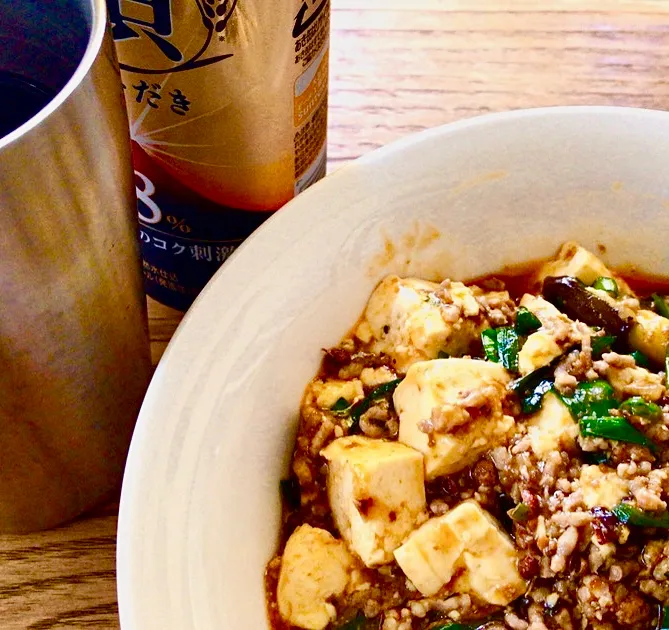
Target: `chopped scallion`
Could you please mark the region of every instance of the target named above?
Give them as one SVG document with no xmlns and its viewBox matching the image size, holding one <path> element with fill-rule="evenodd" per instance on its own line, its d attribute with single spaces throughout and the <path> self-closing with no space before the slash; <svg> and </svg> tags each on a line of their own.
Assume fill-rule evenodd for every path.
<svg viewBox="0 0 669 630">
<path fill-rule="evenodd" d="M 345 398 L 341 397 L 330 407 L 330 411 L 335 415 L 338 416 L 347 416 L 352 406 Z"/>
<path fill-rule="evenodd" d="M 614 278 L 601 276 L 596 279 L 592 286 L 593 289 L 600 290 L 604 291 L 609 294 L 613 297 L 618 297 L 619 293 L 619 289 L 617 283 Z"/>
<path fill-rule="evenodd" d="M 542 326 L 541 322 L 534 313 L 525 307 L 521 307 L 517 309 L 516 318 L 516 330 L 519 335 L 527 335 L 535 331 Z"/>
<path fill-rule="evenodd" d="M 490 361 L 495 362 L 499 362 L 498 348 L 497 343 L 497 331 L 491 328 L 482 331 L 481 335 L 481 339 L 485 356 Z"/>
<path fill-rule="evenodd" d="M 669 306 L 664 298 L 655 292 L 652 297 L 657 313 L 665 318 L 669 318 Z"/>
<path fill-rule="evenodd" d="M 518 371 L 519 337 L 514 327 L 502 327 L 495 329 L 487 329 L 481 332 L 481 339 L 485 355 L 487 359 L 493 362 L 500 363 L 508 370 L 514 372 Z"/>
<path fill-rule="evenodd" d="M 647 356 L 638 350 L 636 350 L 631 353 L 631 356 L 635 359 L 636 364 L 641 367 L 648 368 L 650 365 L 650 361 Z"/>
<path fill-rule="evenodd" d="M 591 342 L 592 353 L 595 358 L 599 358 L 604 352 L 608 352 L 616 341 L 616 337 L 613 335 L 602 335 L 604 336 L 592 337 Z"/>
<path fill-rule="evenodd" d="M 545 394 L 553 388 L 553 380 L 549 379 L 539 380 L 539 383 L 522 398 L 521 403 L 523 413 L 528 414 L 535 413 L 541 408 Z"/>
<path fill-rule="evenodd" d="M 512 372 L 518 372 L 518 367 L 519 343 L 518 335 L 515 328 L 509 327 L 498 328 L 497 344 L 500 362 L 506 369 Z"/>
<path fill-rule="evenodd" d="M 615 398 L 614 390 L 608 382 L 600 379 L 597 380 L 579 383 L 572 397 L 563 396 L 562 399 L 569 408 L 575 420 L 589 415 L 602 416 L 607 415 L 611 409 L 618 407 L 618 402 Z"/>
<path fill-rule="evenodd" d="M 647 401 L 642 396 L 633 396 L 623 402 L 620 406 L 620 410 L 629 414 L 652 420 L 658 420 L 662 415 L 662 409 L 657 404 Z"/>
<path fill-rule="evenodd" d="M 627 503 L 621 503 L 612 508 L 612 511 L 615 515 L 622 523 L 642 527 L 646 527 L 669 528 L 669 513 L 665 511 L 659 514 L 659 515 L 641 510 Z"/>
<path fill-rule="evenodd" d="M 652 450 L 656 450 L 656 445 L 646 436 L 630 424 L 625 418 L 613 416 L 596 416 L 585 416 L 580 419 L 580 430 L 582 435 L 586 437 L 597 437 L 638 444 L 649 448 Z"/>
<path fill-rule="evenodd" d="M 528 506 L 523 503 L 519 503 L 513 508 L 507 512 L 507 513 L 512 520 L 518 522 L 525 522 L 529 519 L 530 510 Z"/>
</svg>

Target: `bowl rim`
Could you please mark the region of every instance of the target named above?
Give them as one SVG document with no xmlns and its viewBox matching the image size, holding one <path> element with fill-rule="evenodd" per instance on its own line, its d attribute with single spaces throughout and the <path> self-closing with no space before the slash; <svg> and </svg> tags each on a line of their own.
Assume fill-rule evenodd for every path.
<svg viewBox="0 0 669 630">
<path fill-rule="evenodd" d="M 290 224 L 306 210 L 312 195 L 318 194 L 323 187 L 345 185 L 346 181 L 354 177 L 357 169 L 383 161 L 385 157 L 434 138 L 444 138 L 473 127 L 484 127 L 523 119 L 527 120 L 584 116 L 620 117 L 621 122 L 631 118 L 662 121 L 666 124 L 669 119 L 669 111 L 630 107 L 581 105 L 528 108 L 482 115 L 445 124 L 414 133 L 377 148 L 345 165 L 289 202 L 278 212 L 269 217 L 230 257 L 201 292 L 180 323 L 154 373 L 139 414 L 126 464 L 119 508 L 116 561 L 117 593 L 121 627 L 125 630 L 140 630 L 139 618 L 143 603 L 142 597 L 134 596 L 141 591 L 142 571 L 141 555 L 137 552 L 141 547 L 141 522 L 160 519 L 160 514 L 148 514 L 143 510 L 142 495 L 146 491 L 144 470 L 152 464 L 143 457 L 146 442 L 159 431 L 162 420 L 153 412 L 154 398 L 158 396 L 169 374 L 180 369 L 180 365 L 172 359 L 181 347 L 184 330 L 196 327 L 202 313 L 215 303 L 219 294 L 225 294 L 224 286 L 227 278 L 247 274 L 244 259 L 256 249 L 265 253 L 281 246 L 272 243 L 271 234 Z"/>
</svg>

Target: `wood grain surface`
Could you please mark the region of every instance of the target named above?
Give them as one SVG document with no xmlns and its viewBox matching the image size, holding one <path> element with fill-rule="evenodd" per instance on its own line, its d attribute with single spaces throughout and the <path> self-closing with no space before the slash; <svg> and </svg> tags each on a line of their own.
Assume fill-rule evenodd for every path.
<svg viewBox="0 0 669 630">
<path fill-rule="evenodd" d="M 669 1 L 655 0 L 333 0 L 329 155 L 330 171 L 379 146 L 428 127 L 493 111 L 563 104 L 605 104 L 669 109 Z M 0 537 L 0 629 L 118 628 L 114 565 L 117 503 L 67 526 L 37 535 Z M 181 314 L 149 300 L 153 358 L 157 363 L 179 322 Z"/>
</svg>

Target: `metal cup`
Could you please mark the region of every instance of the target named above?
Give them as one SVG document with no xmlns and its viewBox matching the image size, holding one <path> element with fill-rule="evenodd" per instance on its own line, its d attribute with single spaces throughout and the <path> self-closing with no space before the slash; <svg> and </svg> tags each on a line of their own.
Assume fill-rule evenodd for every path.
<svg viewBox="0 0 669 630">
<path fill-rule="evenodd" d="M 0 0 L 0 71 L 19 75 L 56 94 L 44 109 L 0 141 L 0 532 L 22 532 L 50 527 L 67 520 L 100 503 L 119 487 L 134 422 L 150 376 L 150 357 L 137 234 L 137 219 L 126 110 L 111 37 L 107 28 L 105 0 Z"/>
</svg>

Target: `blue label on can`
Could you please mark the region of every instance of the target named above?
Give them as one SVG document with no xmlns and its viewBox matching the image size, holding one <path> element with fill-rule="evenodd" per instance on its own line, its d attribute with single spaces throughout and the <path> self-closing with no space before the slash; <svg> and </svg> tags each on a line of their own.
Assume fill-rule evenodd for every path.
<svg viewBox="0 0 669 630">
<path fill-rule="evenodd" d="M 147 294 L 164 304 L 180 310 L 186 310 L 201 290 L 242 241 L 266 220 L 271 213 L 240 210 L 224 207 L 199 197 L 180 199 L 179 195 L 161 194 L 147 174 L 135 170 L 145 287 Z"/>
</svg>

